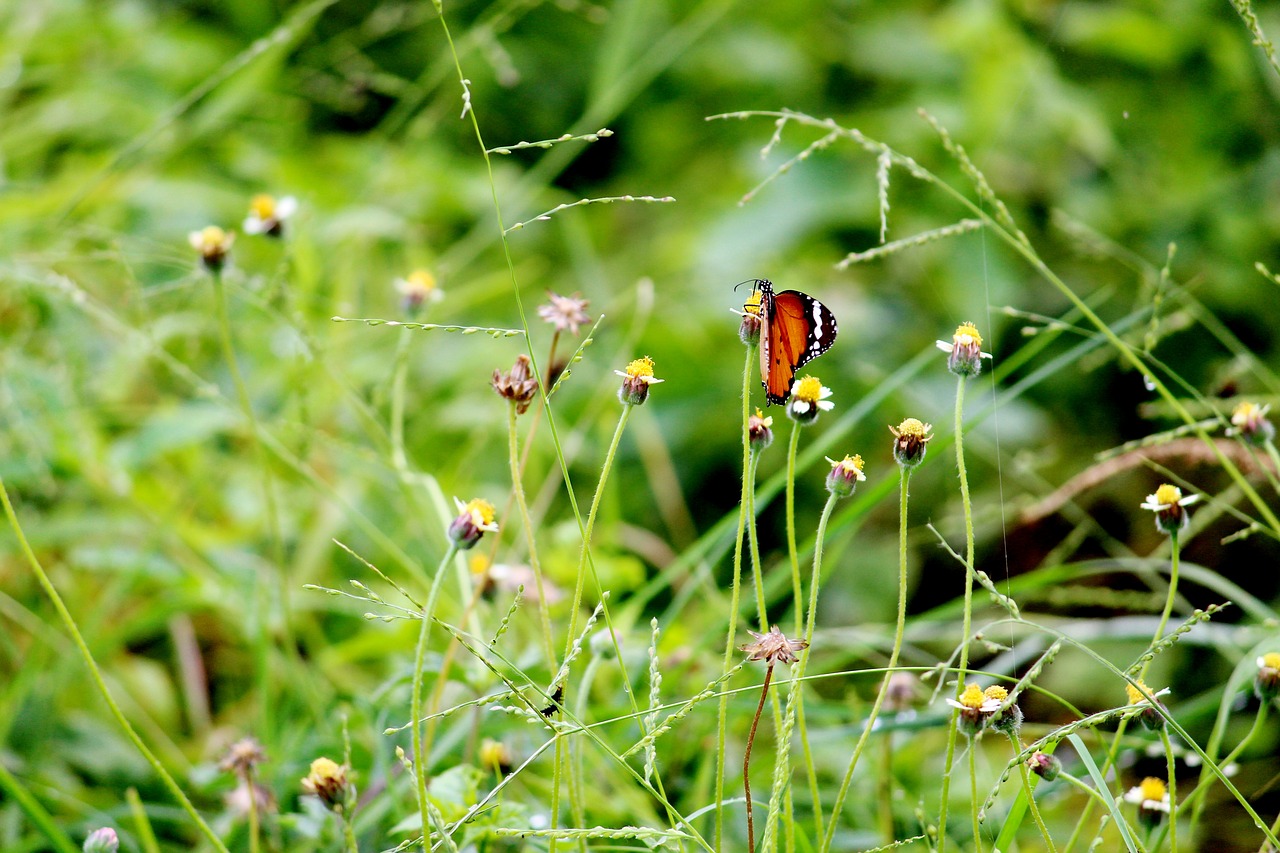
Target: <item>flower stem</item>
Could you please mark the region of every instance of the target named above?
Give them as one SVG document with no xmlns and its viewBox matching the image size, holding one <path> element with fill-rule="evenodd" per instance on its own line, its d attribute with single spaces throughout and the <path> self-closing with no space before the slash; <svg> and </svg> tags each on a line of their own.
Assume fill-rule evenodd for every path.
<svg viewBox="0 0 1280 853">
<path fill-rule="evenodd" d="M 759 720 L 763 710 L 774 669 L 774 663 L 770 659 L 762 687 L 759 702 L 749 732 L 745 747 L 743 771 L 744 779 L 744 792 L 748 834 L 748 853 L 754 853 L 755 848 L 753 806 L 750 789 L 749 768 L 753 745 L 757 730 Z"/>
<path fill-rule="evenodd" d="M 1161 727 L 1160 733 L 1166 756 L 1168 784 L 1168 792 L 1170 800 L 1169 826 L 1170 840 L 1170 853 L 1177 853 L 1177 822 L 1179 811 L 1175 770 L 1175 758 L 1166 727 Z"/>
<path fill-rule="evenodd" d="M 1179 533 L 1175 530 L 1170 534 L 1171 544 L 1171 572 L 1169 588 L 1165 604 L 1156 630 L 1152 640 L 1152 647 L 1156 646 L 1164 636 L 1164 632 L 1170 617 L 1176 594 L 1179 576 L 1180 548 Z M 1143 666 L 1139 675 L 1140 679 L 1144 677 L 1151 661 L 1149 659 Z"/>
<path fill-rule="evenodd" d="M 976 773 L 976 743 L 971 739 L 969 743 L 968 754 L 968 766 L 971 785 L 971 814 L 974 848 L 978 853 L 982 853 L 981 825 L 979 818 L 979 806 L 978 789 Z"/>
<path fill-rule="evenodd" d="M 458 550 L 457 542 L 451 541 L 438 567 L 427 599 L 422 610 L 420 632 L 416 650 L 411 699 L 411 722 L 413 733 L 413 766 L 417 784 L 418 802 L 422 823 L 422 842 L 424 851 L 430 851 L 430 826 L 427 787 L 427 766 L 426 761 L 429 744 L 425 744 L 422 729 L 422 686 L 426 647 L 440 589 L 448 567 Z"/>
<path fill-rule="evenodd" d="M 1201 778 L 1183 803 L 1183 807 L 1192 806 L 1190 829 L 1194 837 L 1195 828 L 1203 808 L 1204 796 L 1209 789 L 1209 781 L 1212 773 L 1206 768 L 1202 773 Z M 1270 703 L 1264 702 L 1259 704 L 1258 710 L 1250 730 L 1220 764 L 1224 768 L 1234 762 L 1258 733 L 1263 729 Z"/>
<path fill-rule="evenodd" d="M 173 778 L 136 732 L 115 701 L 74 619 L 31 548 L 12 505 L 2 476 L 0 476 L 0 500 L 9 523 L 14 532 L 24 556 L 45 593 L 50 599 L 59 617 L 90 672 L 91 679 L 116 721 L 130 741 L 151 767 L 182 809 L 192 820 L 214 849 L 220 853 L 230 853 L 224 844 L 199 814 Z"/>
<path fill-rule="evenodd" d="M 899 583 L 898 607 L 894 641 L 889 662 L 871 711 L 857 743 L 836 798 L 820 851 L 826 853 L 831 850 L 840 812 L 847 796 L 858 761 L 874 727 L 884 700 L 887 694 L 889 681 L 898 665 L 905 629 L 907 554 L 906 550 L 910 469 L 900 467 Z M 820 531 L 817 546 L 820 550 L 822 537 Z"/>
<path fill-rule="evenodd" d="M 413 332 L 405 327 L 400 333 L 394 359 L 391 399 L 390 432 L 392 464 L 396 471 L 402 473 L 408 468 L 404 441 L 404 419 L 408 365 L 409 346 Z"/>
<path fill-rule="evenodd" d="M 749 487 L 752 467 L 749 434 L 750 402 L 752 367 L 756 360 L 756 347 L 748 345 L 743 377 L 742 400 L 742 485 L 739 516 L 734 550 L 729 619 L 723 666 L 723 674 L 730 671 L 736 649 L 735 640 L 740 599 L 743 540 L 748 512 Z M 722 692 L 719 701 L 717 727 L 717 762 L 715 788 L 715 805 L 714 850 L 720 853 L 723 837 L 723 801 L 725 774 L 725 757 L 728 693 Z"/>
<path fill-rule="evenodd" d="M 796 462 L 800 426 L 799 422 L 793 420 L 788 448 L 785 507 L 788 554 L 791 567 L 796 631 L 800 629 L 803 617 L 801 609 L 803 598 L 796 540 L 795 509 L 795 484 Z M 762 626 L 762 630 L 767 630 L 767 626 Z"/>
<path fill-rule="evenodd" d="M 544 585 L 544 581 L 536 546 L 535 536 L 522 483 L 521 463 L 518 450 L 517 415 L 517 404 L 510 400 L 508 425 L 509 431 L 508 449 L 513 489 L 527 543 L 529 564 L 534 574 L 539 601 L 538 608 L 541 622 L 544 650 L 550 672 L 556 671 L 556 661 L 552 637 L 552 629 Z"/>
<path fill-rule="evenodd" d="M 962 636 L 957 675 L 956 699 L 960 697 L 964 689 L 968 663 L 972 613 L 972 592 L 974 572 L 974 538 L 971 503 L 963 450 L 963 406 L 965 386 L 965 376 L 959 376 L 957 384 L 954 419 L 954 439 L 965 529 L 965 582 Z M 940 812 L 938 830 L 938 852 L 942 853 L 946 844 L 946 826 L 951 775 L 957 734 L 956 718 L 959 709 L 953 709 L 949 731 L 940 799 Z"/>
<path fill-rule="evenodd" d="M 1019 768 L 1028 807 L 1033 821 L 1042 835 L 1049 853 L 1057 853 L 1051 836 L 1040 812 L 1034 796 L 1034 789 L 1026 761 L 1018 759 L 1022 751 L 1022 746 L 1017 736 L 1012 733 L 1007 733 L 1013 749 L 1015 760 L 1018 760 Z"/>
<path fill-rule="evenodd" d="M 249 853 L 258 853 L 260 848 L 259 829 L 259 818 L 257 802 L 257 786 L 255 781 L 252 767 L 248 767 L 245 774 L 245 782 L 247 787 L 248 799 Z"/>
<path fill-rule="evenodd" d="M 352 817 L 345 815 L 342 818 L 346 853 L 359 853 L 357 841 L 354 830 Z"/>
</svg>

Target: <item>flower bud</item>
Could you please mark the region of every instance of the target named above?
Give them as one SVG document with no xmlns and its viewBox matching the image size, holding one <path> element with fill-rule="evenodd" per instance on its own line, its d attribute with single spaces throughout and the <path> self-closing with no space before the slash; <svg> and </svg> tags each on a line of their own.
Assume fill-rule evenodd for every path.
<svg viewBox="0 0 1280 853">
<path fill-rule="evenodd" d="M 842 460 L 838 461 L 827 458 L 832 467 L 826 479 L 826 488 L 831 494 L 841 498 L 852 495 L 858 483 L 866 479 L 863 472 L 864 464 L 862 457 L 856 454 L 851 456 L 846 455 Z"/>
<path fill-rule="evenodd" d="M 454 502 L 460 512 L 448 528 L 448 535 L 461 551 L 470 549 L 480 540 L 485 532 L 495 532 L 499 529 L 495 521 L 495 510 L 492 504 L 482 499 L 473 499 L 464 505 L 455 497 Z"/>
<path fill-rule="evenodd" d="M 1140 723 L 1143 727 L 1151 731 L 1159 731 L 1165 727 L 1166 721 L 1160 709 L 1164 707 L 1158 697 L 1169 692 L 1168 688 L 1160 691 L 1151 691 L 1143 681 L 1137 680 L 1137 686 L 1130 684 L 1126 684 L 1126 692 L 1129 704 L 1143 706 L 1142 710 L 1137 716 Z M 1144 696 L 1144 692 L 1151 694 L 1151 700 Z"/>
<path fill-rule="evenodd" d="M 735 312 L 741 315 L 741 321 L 739 331 L 740 340 L 748 347 L 758 346 L 762 327 L 762 292 L 755 289 L 744 305 L 743 312 Z"/>
<path fill-rule="evenodd" d="M 493 370 L 491 384 L 495 392 L 515 405 L 517 415 L 526 413 L 538 390 L 538 385 L 531 373 L 531 361 L 527 355 L 519 354 L 511 370 L 504 374 L 498 369 Z"/>
<path fill-rule="evenodd" d="M 216 226 L 208 226 L 200 230 L 189 233 L 189 243 L 200 255 L 203 265 L 212 272 L 216 272 L 222 269 L 235 238 L 234 232 L 227 232 Z"/>
<path fill-rule="evenodd" d="M 1028 769 L 1047 782 L 1053 782 L 1061 772 L 1061 762 L 1055 755 L 1037 751 L 1027 761 Z"/>
<path fill-rule="evenodd" d="M 623 381 L 619 390 L 619 400 L 625 405 L 642 405 L 647 399 L 650 385 L 665 381 L 654 377 L 654 361 L 646 355 L 629 363 L 624 371 L 615 371 L 615 374 L 623 377 Z"/>
<path fill-rule="evenodd" d="M 934 437 L 930 434 L 931 426 L 914 418 L 907 418 L 900 423 L 898 427 L 889 427 L 894 436 L 893 455 L 897 463 L 904 469 L 910 469 L 919 465 L 924 459 L 928 442 Z"/>
<path fill-rule="evenodd" d="M 84 853 L 117 853 L 119 846 L 119 841 L 116 831 L 112 828 L 106 827 L 95 830 L 87 837 L 82 849 Z"/>
<path fill-rule="evenodd" d="M 773 441 L 773 434 L 771 428 L 773 421 L 771 416 L 766 417 L 758 407 L 748 419 L 748 439 L 751 450 L 755 452 L 761 451 L 768 447 Z"/>
<path fill-rule="evenodd" d="M 319 757 L 312 762 L 309 774 L 300 781 L 304 793 L 318 797 L 327 808 L 337 813 L 349 812 L 356 800 L 355 789 L 348 779 L 347 766 L 338 764 L 327 757 Z"/>
<path fill-rule="evenodd" d="M 1017 736 L 1023 721 L 1023 714 L 1016 703 L 1012 703 L 1001 711 L 998 707 L 989 720 L 991 728 L 1007 735 Z M 991 685 L 984 692 L 984 696 L 1001 706 L 1008 698 L 1008 690 L 998 685 Z"/>
<path fill-rule="evenodd" d="M 1254 691 L 1258 698 L 1264 702 L 1275 700 L 1280 694 L 1280 653 L 1272 652 L 1260 656 L 1257 660 L 1258 671 L 1254 681 Z"/>
<path fill-rule="evenodd" d="M 1270 405 L 1260 406 L 1251 402 L 1240 402 L 1231 415 L 1232 431 L 1248 444 L 1261 447 L 1269 443 L 1274 439 L 1276 431 L 1274 425 L 1266 418 Z"/>
<path fill-rule="evenodd" d="M 953 373 L 962 377 L 977 376 L 981 370 L 981 362 L 983 358 L 991 359 L 992 355 L 981 351 L 982 339 L 973 323 L 966 322 L 961 324 L 954 333 L 952 342 L 937 341 L 938 348 L 949 354 L 948 369 Z"/>
</svg>

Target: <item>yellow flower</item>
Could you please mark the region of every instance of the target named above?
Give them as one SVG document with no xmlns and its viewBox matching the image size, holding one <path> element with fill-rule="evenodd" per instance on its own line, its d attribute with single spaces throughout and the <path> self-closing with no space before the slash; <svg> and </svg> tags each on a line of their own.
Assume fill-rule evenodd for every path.
<svg viewBox="0 0 1280 853">
<path fill-rule="evenodd" d="M 244 231 L 249 234 L 264 234 L 270 236 L 278 236 L 282 233 L 284 221 L 295 213 L 298 207 L 296 199 L 289 195 L 278 200 L 268 194 L 260 194 L 253 197 L 250 204 L 250 212 L 243 224 Z"/>
<path fill-rule="evenodd" d="M 341 813 L 354 799 L 354 789 L 350 786 L 345 765 L 340 765 L 326 757 L 319 757 L 312 762 L 309 775 L 300 780 L 304 793 L 316 796 L 331 810 Z"/>
<path fill-rule="evenodd" d="M 813 422 L 820 412 L 833 410 L 834 405 L 828 398 L 832 396 L 832 390 L 824 386 L 816 376 L 807 375 L 796 382 L 786 410 L 789 416 L 802 425 Z"/>
<path fill-rule="evenodd" d="M 189 243 L 200 255 L 202 261 L 207 268 L 214 271 L 221 269 L 234 241 L 235 236 L 234 232 L 228 232 L 219 227 L 210 225 L 200 230 L 189 233 Z"/>
<path fill-rule="evenodd" d="M 984 696 L 1002 703 L 1008 698 L 1008 691 L 1003 687 L 999 685 L 991 685 L 983 691 Z"/>
<path fill-rule="evenodd" d="M 492 504 L 482 499 L 476 498 L 464 504 L 455 497 L 454 501 L 459 513 L 448 528 L 448 536 L 462 550 L 470 549 L 480 540 L 485 532 L 495 532 L 499 529 L 495 519 L 495 510 Z"/>
<path fill-rule="evenodd" d="M 1227 433 L 1238 435 L 1247 442 L 1256 446 L 1265 446 L 1275 438 L 1275 427 L 1266 417 L 1270 408 L 1269 404 L 1260 406 L 1254 403 L 1245 401 L 1238 404 L 1231 416 L 1232 429 Z"/>
<path fill-rule="evenodd" d="M 422 307 L 424 303 L 436 302 L 442 299 L 444 295 L 443 291 L 439 288 L 436 278 L 432 273 L 424 269 L 417 269 L 404 278 L 396 278 L 395 285 L 402 297 L 402 305 L 406 311 L 415 312 Z"/>
<path fill-rule="evenodd" d="M 772 429 L 773 417 L 764 415 L 761 409 L 757 408 L 754 415 L 748 417 L 748 439 L 752 449 L 761 450 L 768 447 L 773 438 Z"/>
<path fill-rule="evenodd" d="M 1150 825 L 1158 824 L 1166 814 L 1170 813 L 1171 809 L 1170 797 L 1164 780 L 1153 777 L 1148 777 L 1143 779 L 1141 783 L 1128 791 L 1124 797 L 1126 802 L 1139 804 L 1139 817 L 1146 823 Z"/>
<path fill-rule="evenodd" d="M 1270 652 L 1258 657 L 1256 661 L 1259 670 L 1255 676 L 1254 687 L 1255 693 L 1261 702 L 1269 702 L 1280 696 L 1280 653 Z"/>
<path fill-rule="evenodd" d="M 913 418 L 906 418 L 896 427 L 888 427 L 895 438 L 893 449 L 894 458 L 903 468 L 913 468 L 923 461 L 927 448 L 927 444 L 933 437 L 930 433 L 932 426 Z"/>
<path fill-rule="evenodd" d="M 975 325 L 966 321 L 957 327 L 951 342 L 937 341 L 936 344 L 939 349 L 949 354 L 948 365 L 950 371 L 960 376 L 975 376 L 980 372 L 982 358 L 990 359 L 993 355 L 981 351 L 982 339 Z"/>
<path fill-rule="evenodd" d="M 827 478 L 826 485 L 829 492 L 839 497 L 846 497 L 852 494 L 858 482 L 866 480 L 864 472 L 864 461 L 860 455 L 856 454 L 852 456 L 847 455 L 839 461 L 827 458 L 828 463 L 832 464 L 832 469 Z"/>
<path fill-rule="evenodd" d="M 649 356 L 644 356 L 628 363 L 624 371 L 613 371 L 624 379 L 619 390 L 619 400 L 626 405 L 642 405 L 647 399 L 649 391 L 649 386 L 663 382 L 654 375 L 654 362 Z"/>
<path fill-rule="evenodd" d="M 1155 513 L 1155 521 L 1158 531 L 1174 534 L 1189 524 L 1189 515 L 1183 508 L 1199 500 L 1200 495 L 1192 494 L 1184 497 L 1178 487 L 1167 483 L 1161 485 L 1154 494 L 1148 496 L 1140 506 Z"/>
</svg>

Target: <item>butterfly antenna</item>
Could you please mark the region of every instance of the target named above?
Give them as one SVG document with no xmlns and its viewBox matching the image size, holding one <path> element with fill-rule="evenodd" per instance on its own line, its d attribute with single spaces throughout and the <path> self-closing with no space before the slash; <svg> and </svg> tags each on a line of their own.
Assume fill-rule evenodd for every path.
<svg viewBox="0 0 1280 853">
<path fill-rule="evenodd" d="M 757 278 L 755 279 L 750 279 L 742 281 L 735 285 L 733 289 L 736 290 L 745 284 L 760 285 L 767 285 L 772 283 L 767 280 Z"/>
</svg>

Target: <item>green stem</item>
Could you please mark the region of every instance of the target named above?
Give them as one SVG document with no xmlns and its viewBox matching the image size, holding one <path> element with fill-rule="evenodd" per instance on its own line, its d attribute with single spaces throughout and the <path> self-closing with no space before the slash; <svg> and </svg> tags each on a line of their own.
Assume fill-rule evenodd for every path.
<svg viewBox="0 0 1280 853">
<path fill-rule="evenodd" d="M 1272 469 L 1268 469 L 1264 464 L 1259 466 L 1263 471 L 1275 491 L 1280 494 L 1280 455 L 1273 441 L 1267 440 L 1264 445 L 1265 450 L 1272 464 Z"/>
<path fill-rule="evenodd" d="M 974 571 L 974 539 L 971 503 L 963 450 L 963 406 L 965 387 L 965 376 L 958 376 L 954 418 L 954 440 L 965 528 L 965 583 L 962 636 L 959 662 L 957 672 L 956 699 L 964 692 L 968 664 L 972 611 L 972 594 Z M 949 791 L 957 732 L 956 719 L 959 709 L 953 709 L 951 724 L 948 734 L 947 748 L 942 782 L 938 836 L 939 853 L 945 849 Z"/>
<path fill-rule="evenodd" d="M 979 819 L 979 807 L 978 788 L 976 774 L 976 743 L 971 739 L 969 743 L 968 756 L 968 767 L 971 784 L 971 815 L 974 844 L 977 853 L 982 853 L 981 825 Z"/>
<path fill-rule="evenodd" d="M 404 438 L 404 414 L 405 410 L 409 346 L 413 332 L 409 328 L 401 329 L 394 360 L 391 400 L 390 433 L 392 464 L 395 471 L 403 473 L 407 468 L 407 461 Z"/>
<path fill-rule="evenodd" d="M 1022 747 L 1017 736 L 1012 733 L 1007 733 L 1013 749 L 1014 757 L 1018 762 L 1026 800 L 1033 821 L 1041 834 L 1049 853 L 1057 853 L 1051 836 L 1040 812 L 1034 796 L 1034 787 L 1026 761 L 1019 758 L 1022 752 Z M 996 843 L 998 848 L 1000 844 L 999 838 Z"/>
<path fill-rule="evenodd" d="M 354 831 L 353 822 L 353 817 L 344 815 L 342 819 L 346 849 L 346 853 L 359 853 L 357 841 Z"/>
<path fill-rule="evenodd" d="M 1168 784 L 1168 791 L 1170 799 L 1169 829 L 1170 837 L 1170 853 L 1177 853 L 1177 821 L 1179 813 L 1175 768 L 1175 758 L 1166 727 L 1161 727 L 1160 734 L 1166 756 Z"/>
<path fill-rule="evenodd" d="M 127 737 L 152 768 L 183 810 L 194 822 L 213 848 L 221 853 L 229 853 L 226 847 L 195 809 L 176 782 L 135 731 L 116 703 L 74 619 L 31 548 L 11 503 L 2 477 L 0 477 L 0 499 L 3 503 L 4 511 L 21 549 L 39 584 L 49 598 L 89 670 L 92 681 L 107 705 L 112 715 Z"/>
<path fill-rule="evenodd" d="M 1179 576 L 1180 546 L 1178 531 L 1174 530 L 1170 535 L 1171 539 L 1171 572 L 1169 589 L 1164 607 L 1156 630 L 1152 640 L 1152 647 L 1156 646 L 1163 637 L 1173 606 L 1176 595 Z M 1149 659 L 1143 666 L 1139 674 L 1139 679 L 1144 678 L 1151 661 Z"/>
<path fill-rule="evenodd" d="M 248 803 L 249 853 L 258 853 L 260 846 L 259 831 L 259 817 L 257 804 L 256 787 L 252 767 L 249 767 L 245 774 L 245 782 L 247 787 Z"/>
<path fill-rule="evenodd" d="M 795 484 L 796 462 L 800 424 L 793 419 L 788 448 L 785 505 L 786 527 L 788 554 L 791 568 L 796 631 L 800 629 L 803 617 L 801 609 L 803 598 L 796 540 L 795 509 Z M 761 628 L 767 631 L 767 625 Z"/>
<path fill-rule="evenodd" d="M 1259 706 L 1251 729 L 1221 763 L 1224 768 L 1232 764 L 1264 727 L 1270 702 L 1261 702 Z M 1194 837 L 1197 822 L 1202 810 L 1205 795 L 1209 789 L 1209 776 L 1206 770 L 1201 779 L 1186 798 L 1182 807 L 1192 806 L 1191 831 Z"/>
<path fill-rule="evenodd" d="M 726 675 L 732 667 L 736 650 L 735 641 L 740 600 L 743 542 L 748 512 L 749 485 L 751 481 L 752 458 L 749 434 L 750 402 L 752 367 L 756 360 L 757 347 L 748 346 L 743 376 L 742 399 L 742 483 L 739 515 L 733 560 L 729 620 L 722 672 Z M 715 788 L 714 830 L 713 847 L 719 853 L 723 838 L 723 801 L 725 773 L 728 692 L 722 692 L 719 700 L 717 726 L 717 758 Z"/>
<path fill-rule="evenodd" d="M 429 805 L 427 789 L 427 754 L 430 744 L 424 744 L 422 728 L 422 685 L 427 643 L 438 597 L 448 567 L 458 550 L 458 543 L 450 537 L 450 542 L 434 576 L 427 600 L 422 609 L 420 632 L 416 648 L 411 699 L 411 722 L 413 733 L 412 745 L 414 759 L 413 763 L 417 786 L 418 802 L 422 824 L 422 840 L 423 850 L 430 853 L 430 830 Z"/>
<path fill-rule="evenodd" d="M 547 599 L 544 588 L 544 581 L 536 546 L 536 539 L 522 482 L 521 466 L 518 449 L 517 414 L 515 401 L 509 403 L 509 439 L 508 444 L 510 469 L 514 493 L 526 539 L 529 563 L 534 574 L 536 587 L 539 599 L 538 609 L 541 622 L 544 650 L 550 672 L 555 672 L 557 668 L 552 636 L 552 630 Z"/>
<path fill-rule="evenodd" d="M 907 539 L 908 505 L 910 469 L 900 467 L 900 508 L 899 543 L 899 589 L 897 619 L 894 641 L 888 665 L 871 711 L 856 745 L 838 792 L 819 853 L 828 853 L 831 849 L 840 813 L 849 790 L 858 761 L 874 727 L 887 692 L 889 682 L 897 666 L 902 646 L 905 629 L 907 562 Z M 823 531 L 820 526 L 819 538 L 815 546 L 820 551 Z"/>
</svg>

